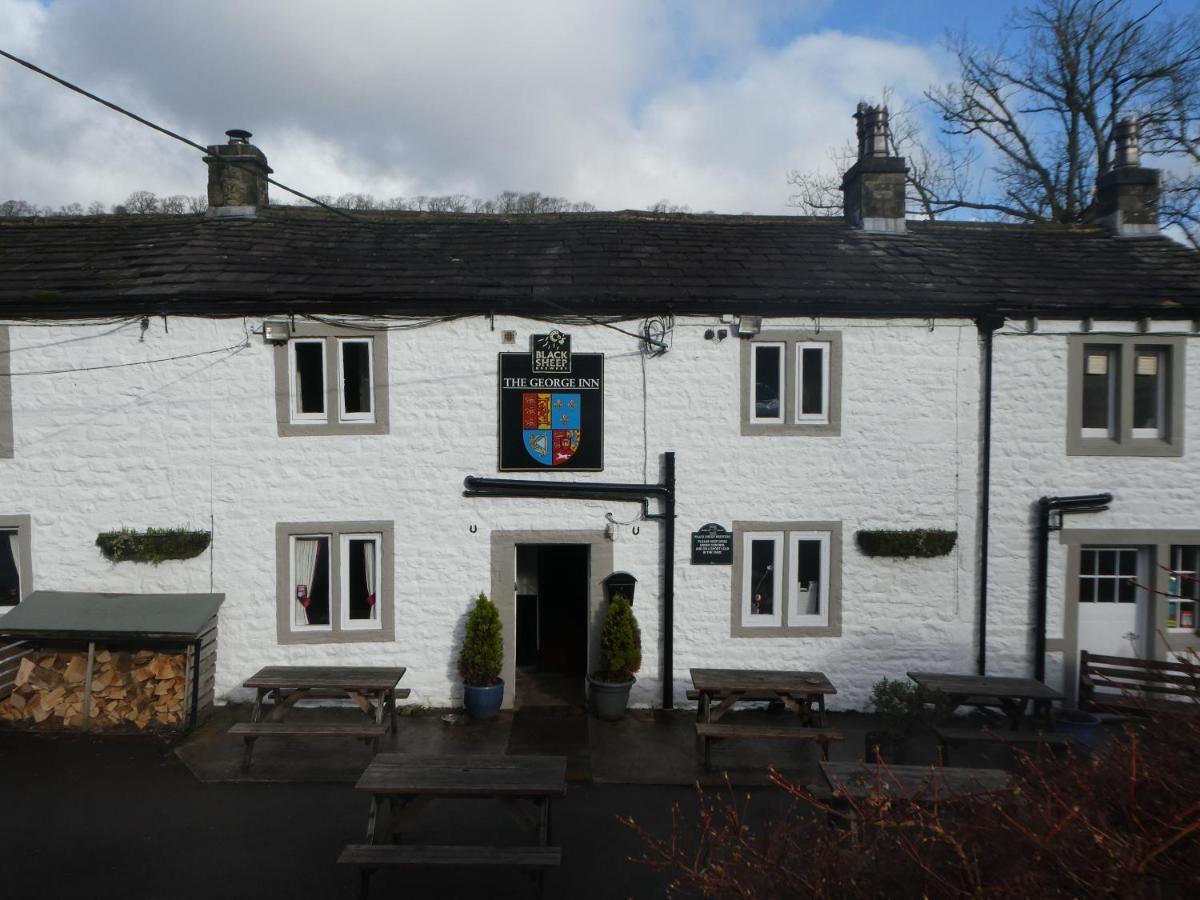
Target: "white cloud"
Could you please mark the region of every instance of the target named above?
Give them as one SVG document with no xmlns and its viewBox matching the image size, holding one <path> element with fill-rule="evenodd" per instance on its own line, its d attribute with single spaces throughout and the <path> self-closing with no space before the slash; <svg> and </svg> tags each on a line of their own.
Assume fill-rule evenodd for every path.
<svg viewBox="0 0 1200 900">
<path fill-rule="evenodd" d="M 665 196 L 698 210 L 784 212 L 787 170 L 821 165 L 827 149 L 851 136 L 853 103 L 890 84 L 903 99 L 938 78 L 932 51 L 832 32 L 810 33 L 768 48 L 762 32 L 779 14 L 780 4 L 766 0 L 746 4 L 562 0 L 324 3 L 271 0 L 169 4 L 147 0 L 62 0 L 45 7 L 31 0 L 0 0 L 0 45 L 203 143 L 220 141 L 226 127 L 249 128 L 281 180 L 311 193 L 369 192 L 379 197 L 455 192 L 486 196 L 507 189 L 544 191 L 610 208 L 641 207 Z M 203 193 L 205 176 L 198 154 L 5 61 L 0 71 L 0 199 L 15 197 L 47 205 L 100 199 L 112 204 L 139 187 L 162 193 Z"/>
</svg>

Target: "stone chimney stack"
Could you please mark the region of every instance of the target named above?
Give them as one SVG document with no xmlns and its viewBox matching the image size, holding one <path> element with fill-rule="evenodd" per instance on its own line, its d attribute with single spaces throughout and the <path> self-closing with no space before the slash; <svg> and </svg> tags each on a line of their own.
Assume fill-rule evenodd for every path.
<svg viewBox="0 0 1200 900">
<path fill-rule="evenodd" d="M 1098 177 L 1096 198 L 1092 218 L 1120 237 L 1159 235 L 1158 215 L 1161 192 L 1160 170 L 1140 167 L 1139 127 L 1136 120 L 1122 119 L 1115 127 L 1113 136 L 1116 147 L 1113 167 Z"/>
<path fill-rule="evenodd" d="M 217 217 L 254 216 L 259 208 L 268 207 L 268 185 L 266 177 L 274 171 L 267 165 L 265 154 L 249 142 L 250 132 L 233 128 L 225 133 L 230 138 L 227 144 L 208 146 L 208 155 L 203 158 L 208 166 L 208 215 Z"/>
<path fill-rule="evenodd" d="M 904 158 L 890 155 L 889 113 L 886 106 L 872 107 L 860 101 L 854 116 L 857 124 L 858 160 L 845 174 L 841 188 L 844 194 L 844 215 L 848 223 L 865 231 L 901 233 L 905 232 L 905 192 L 907 168 Z"/>
</svg>

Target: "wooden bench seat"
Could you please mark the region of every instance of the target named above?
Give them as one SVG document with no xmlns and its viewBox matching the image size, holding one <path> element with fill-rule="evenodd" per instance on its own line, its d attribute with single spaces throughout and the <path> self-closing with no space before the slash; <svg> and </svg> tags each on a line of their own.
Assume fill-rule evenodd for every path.
<svg viewBox="0 0 1200 900">
<path fill-rule="evenodd" d="M 374 870 L 381 867 L 452 867 L 475 866 L 508 867 L 538 871 L 539 895 L 542 887 L 541 877 L 544 870 L 559 866 L 561 862 L 561 847 L 527 846 L 418 845 L 366 844 L 351 844 L 344 848 L 338 860 L 342 864 L 356 865 L 360 868 L 360 896 L 365 900 L 369 891 L 369 879 Z"/>
<path fill-rule="evenodd" d="M 378 742 L 390 729 L 390 723 L 386 721 L 379 723 L 367 721 L 353 722 L 276 721 L 278 722 L 235 723 L 227 732 L 232 735 L 241 736 L 245 742 L 243 769 L 249 769 L 252 756 L 254 741 L 263 736 L 329 736 L 359 738 L 371 742 L 374 750 L 378 750 Z"/>
<path fill-rule="evenodd" d="M 778 739 L 816 742 L 820 747 L 822 758 L 828 760 L 829 742 L 845 740 L 842 732 L 832 729 L 791 726 L 768 726 L 696 722 L 695 727 L 697 736 L 702 741 L 705 771 L 711 771 L 711 742 L 715 740 L 728 739 Z"/>
<path fill-rule="evenodd" d="M 937 727 L 933 730 L 937 736 L 941 751 L 943 765 L 949 765 L 949 746 L 959 746 L 970 743 L 997 743 L 1009 746 L 1028 745 L 1044 745 L 1052 748 L 1061 749 L 1078 742 L 1073 735 L 1055 732 L 1026 732 L 1003 730 L 981 730 L 966 728 Z"/>
<path fill-rule="evenodd" d="M 338 689 L 311 689 L 297 702 L 303 702 L 311 700 L 327 700 L 331 699 L 344 700 L 349 700 L 347 691 Z M 410 698 L 411 689 L 396 687 L 395 694 L 397 701 Z M 281 689 L 280 693 L 285 695 L 291 692 L 286 689 Z"/>
<path fill-rule="evenodd" d="M 1079 708 L 1094 712 L 1111 712 L 1135 715 L 1169 714 L 1174 715 L 1200 715 L 1200 683 L 1194 667 L 1183 663 L 1108 656 L 1081 651 L 1079 674 Z"/>
</svg>

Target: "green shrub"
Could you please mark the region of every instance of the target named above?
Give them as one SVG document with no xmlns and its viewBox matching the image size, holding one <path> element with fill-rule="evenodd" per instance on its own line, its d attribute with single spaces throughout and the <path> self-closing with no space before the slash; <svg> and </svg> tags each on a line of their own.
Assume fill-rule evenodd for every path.
<svg viewBox="0 0 1200 900">
<path fill-rule="evenodd" d="M 914 729 L 926 720 L 926 710 L 923 695 L 918 686 L 910 682 L 901 680 L 890 680 L 885 678 L 873 683 L 869 706 L 882 718 L 882 730 L 889 735 L 900 738 L 908 737 Z"/>
<path fill-rule="evenodd" d="M 957 539 L 957 532 L 938 529 L 911 529 L 909 530 L 859 530 L 856 534 L 857 544 L 865 555 L 877 557 L 908 557 L 927 558 L 948 555 L 954 547 Z"/>
<path fill-rule="evenodd" d="M 631 681 L 641 665 L 641 641 L 640 630 L 629 599 L 618 592 L 613 596 L 601 634 L 601 669 L 595 674 L 599 680 L 611 682 Z"/>
<path fill-rule="evenodd" d="M 499 681 L 503 656 L 502 630 L 498 609 L 484 593 L 480 593 L 467 617 L 465 638 L 459 660 L 459 670 L 466 685 L 483 687 L 495 684 Z"/>
<path fill-rule="evenodd" d="M 102 533 L 98 535 L 95 543 L 107 559 L 113 562 L 127 561 L 156 564 L 169 560 L 180 560 L 193 558 L 201 554 L 209 545 L 211 538 L 210 532 L 189 530 L 181 528 L 149 528 L 143 533 L 124 528 L 119 531 Z"/>
</svg>

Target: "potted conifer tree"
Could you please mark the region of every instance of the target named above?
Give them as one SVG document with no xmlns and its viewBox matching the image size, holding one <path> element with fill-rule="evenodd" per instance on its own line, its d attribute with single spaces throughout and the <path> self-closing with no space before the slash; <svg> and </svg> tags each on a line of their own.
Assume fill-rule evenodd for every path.
<svg viewBox="0 0 1200 900">
<path fill-rule="evenodd" d="M 631 689 L 636 680 L 634 676 L 641 664 L 641 644 L 640 631 L 629 599 L 619 592 L 612 598 L 601 634 L 601 664 L 599 670 L 588 676 L 589 694 L 593 714 L 602 720 L 617 721 L 623 717 Z"/>
<path fill-rule="evenodd" d="M 465 638 L 459 660 L 459 669 L 464 682 L 464 707 L 474 719 L 489 719 L 494 718 L 500 707 L 503 695 L 504 684 L 500 676 L 503 654 L 501 622 L 497 608 L 484 593 L 480 593 L 467 617 Z"/>
</svg>

